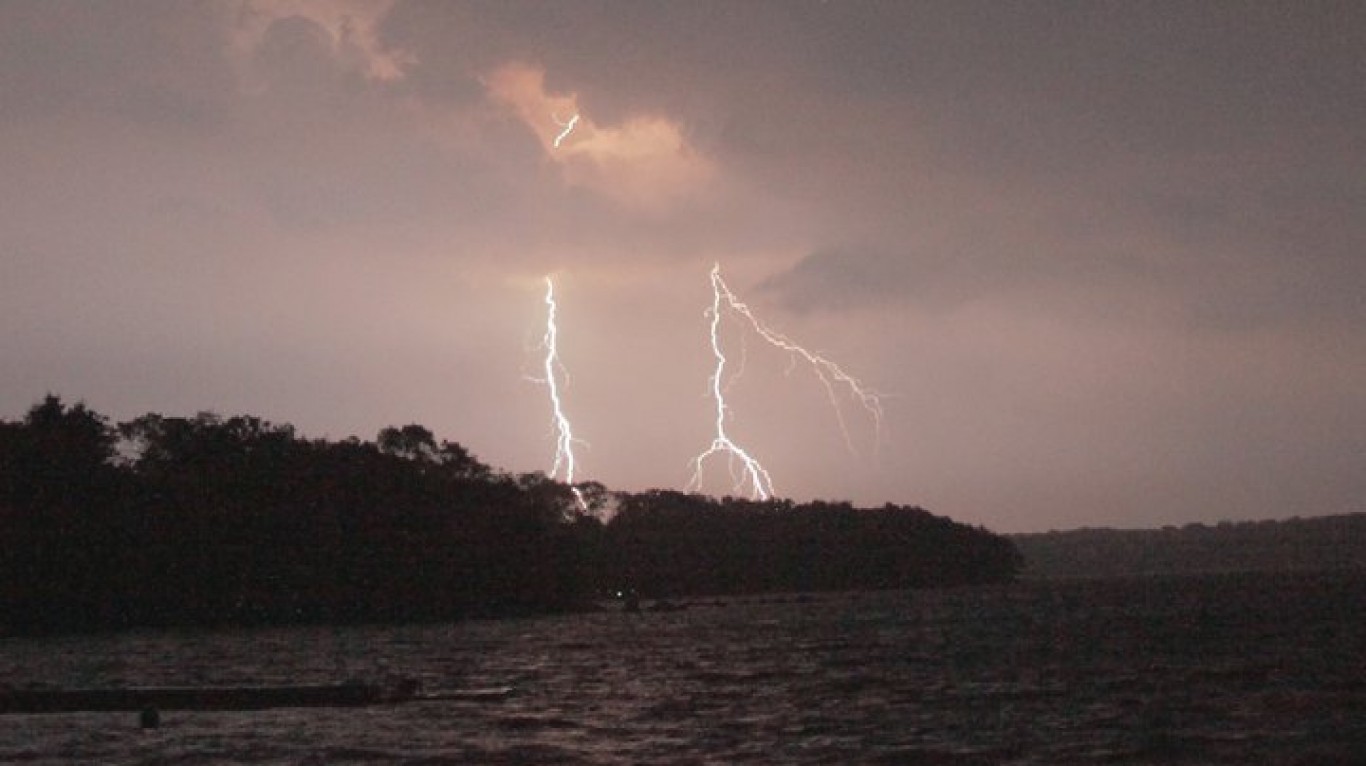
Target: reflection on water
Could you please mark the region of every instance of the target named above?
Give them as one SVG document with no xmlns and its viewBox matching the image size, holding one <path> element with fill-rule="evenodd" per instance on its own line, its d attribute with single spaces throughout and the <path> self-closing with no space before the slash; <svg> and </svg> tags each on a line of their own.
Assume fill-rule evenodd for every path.
<svg viewBox="0 0 1366 766">
<path fill-rule="evenodd" d="M 251 712 L 165 712 L 161 729 L 143 732 L 132 714 L 94 713 L 0 717 L 0 761 L 32 763 L 508 763 L 813 763 L 944 764 L 1187 763 L 1361 764 L 1366 758 L 1366 573 L 1026 584 L 1002 588 L 711 601 L 677 612 L 613 613 L 433 626 L 275 629 L 0 641 L 0 676 L 5 683 L 86 686 L 304 683 L 414 676 L 430 691 L 512 685 L 516 693 L 502 702 L 442 701 L 357 709 L 282 709 Z"/>
</svg>

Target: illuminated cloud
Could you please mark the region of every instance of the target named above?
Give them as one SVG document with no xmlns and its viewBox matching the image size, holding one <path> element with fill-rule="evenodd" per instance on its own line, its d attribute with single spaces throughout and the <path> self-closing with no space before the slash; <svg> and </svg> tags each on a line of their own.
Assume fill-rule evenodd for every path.
<svg viewBox="0 0 1366 766">
<path fill-rule="evenodd" d="M 654 115 L 632 116 L 618 125 L 600 125 L 580 110 L 578 95 L 546 92 L 543 70 L 515 62 L 498 68 L 484 80 L 491 98 L 519 118 L 533 132 L 550 158 L 560 165 L 569 184 L 589 188 L 625 204 L 656 208 L 703 191 L 716 174 L 711 163 L 688 144 L 679 124 L 667 118 Z M 573 131 L 565 135 L 567 123 L 577 115 Z"/>
</svg>

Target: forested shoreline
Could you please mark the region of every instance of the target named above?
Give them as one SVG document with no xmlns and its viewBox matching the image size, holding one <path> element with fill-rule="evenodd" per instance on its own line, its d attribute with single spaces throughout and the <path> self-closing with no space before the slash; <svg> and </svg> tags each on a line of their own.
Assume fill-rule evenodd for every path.
<svg viewBox="0 0 1366 766">
<path fill-rule="evenodd" d="M 757 502 L 659 490 L 640 493 L 613 492 L 595 482 L 577 486 L 588 507 L 581 507 L 572 488 L 538 473 L 514 474 L 492 469 L 456 442 L 440 441 L 422 425 L 383 428 L 374 441 L 306 439 L 291 427 L 247 416 L 168 417 L 152 413 L 117 425 L 87 407 L 49 395 L 18 421 L 0 421 L 0 635 L 178 626 L 429 621 L 585 609 L 607 592 L 631 588 L 648 597 L 959 585 L 1009 581 L 1024 564 L 1014 545 L 1003 537 L 904 505 L 861 510 L 846 503 Z"/>
<path fill-rule="evenodd" d="M 1287 572 L 1355 569 L 1366 572 L 1366 512 L 1307 518 L 1232 522 L 1227 520 L 1213 525 L 1197 523 L 1153 529 L 1084 529 L 1008 536 L 1029 560 L 1023 575 L 1042 578 L 1082 578 L 1229 573 L 1259 571 Z"/>
</svg>

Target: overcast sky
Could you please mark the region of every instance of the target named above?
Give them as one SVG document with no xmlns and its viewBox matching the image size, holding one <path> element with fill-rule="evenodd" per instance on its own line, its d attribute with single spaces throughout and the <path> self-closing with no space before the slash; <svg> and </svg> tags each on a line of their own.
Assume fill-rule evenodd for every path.
<svg viewBox="0 0 1366 766">
<path fill-rule="evenodd" d="M 544 277 L 553 275 L 558 305 L 562 399 L 577 438 L 578 476 L 625 490 L 686 487 L 694 458 L 716 438 L 709 321 L 711 267 L 768 327 L 830 359 L 882 397 L 882 428 L 838 390 L 848 441 L 818 379 L 725 311 L 718 338 L 727 359 L 728 437 L 764 464 L 780 496 L 914 505 L 1000 531 L 1175 524 L 1366 511 L 1366 4 L 1321 2 L 554 2 L 0 0 L 0 418 L 16 419 L 48 391 L 121 420 L 143 414 L 246 413 L 293 424 L 309 437 L 373 437 L 382 426 L 421 423 L 501 469 L 550 470 L 556 441 L 543 373 Z M 717 495 L 733 491 L 726 459 L 704 463 L 702 489 Z"/>
</svg>

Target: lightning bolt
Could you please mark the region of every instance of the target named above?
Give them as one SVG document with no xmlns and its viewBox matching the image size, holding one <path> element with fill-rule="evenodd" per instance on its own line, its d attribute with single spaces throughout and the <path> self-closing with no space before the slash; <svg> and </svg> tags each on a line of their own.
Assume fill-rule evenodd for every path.
<svg viewBox="0 0 1366 766">
<path fill-rule="evenodd" d="M 794 366 L 798 360 L 805 361 L 825 389 L 846 444 L 851 452 L 856 452 L 839 400 L 837 389 L 842 386 L 853 400 L 867 412 L 874 425 L 875 443 L 880 443 L 883 417 L 880 395 L 871 390 L 832 361 L 803 347 L 768 327 L 757 318 L 746 304 L 738 300 L 720 276 L 719 264 L 713 266 L 711 275 L 714 292 L 723 297 L 728 307 L 747 320 L 751 327 L 759 336 L 772 345 L 789 353 Z"/>
<path fill-rule="evenodd" d="M 758 336 L 771 345 L 790 354 L 790 371 L 800 361 L 806 362 L 826 391 L 847 447 L 856 453 L 837 391 L 842 387 L 869 415 L 873 422 L 876 442 L 880 442 L 883 414 L 880 397 L 828 358 L 810 351 L 764 324 L 730 289 L 721 276 L 719 263 L 714 265 L 710 275 L 714 301 L 707 313 L 710 319 L 710 339 L 716 366 L 709 380 L 716 407 L 716 436 L 709 448 L 694 459 L 694 474 L 689 487 L 700 487 L 703 462 L 716 453 L 726 453 L 739 463 L 738 470 L 732 465 L 732 474 L 737 476 L 736 490 L 748 485 L 752 498 L 762 500 L 773 497 L 773 486 L 770 475 L 756 459 L 729 439 L 725 429 L 727 409 L 722 388 L 722 377 L 727 360 L 719 343 L 719 323 L 723 309 L 728 309 L 745 320 Z"/>
<path fill-rule="evenodd" d="M 737 492 L 748 485 L 750 496 L 760 500 L 768 499 L 774 495 L 773 483 L 767 470 L 750 454 L 730 439 L 725 429 L 728 407 L 725 402 L 722 382 L 727 359 L 721 347 L 719 335 L 723 296 L 730 294 L 719 277 L 719 265 L 712 270 L 713 303 L 706 313 L 709 318 L 710 342 L 716 365 L 709 379 L 712 397 L 715 405 L 715 436 L 709 447 L 693 459 L 694 471 L 689 487 L 693 489 L 700 488 L 704 463 L 711 456 L 719 453 L 729 455 L 732 459 L 731 466 Z"/>
<path fill-rule="evenodd" d="M 548 476 L 553 480 L 562 476 L 574 495 L 580 510 L 587 510 L 587 504 L 579 488 L 574 486 L 576 462 L 573 450 L 576 440 L 573 436 L 570 422 L 564 412 L 558 382 L 563 366 L 559 360 L 558 349 L 557 305 L 554 294 L 554 284 L 548 275 L 545 279 L 546 291 L 544 300 L 547 307 L 546 328 L 542 343 L 545 353 L 544 361 L 545 379 L 552 408 L 553 424 L 557 435 L 555 456 Z"/>
<path fill-rule="evenodd" d="M 561 146 L 562 142 L 572 133 L 580 119 L 580 115 L 576 112 L 567 122 L 563 122 L 553 115 L 552 116 L 557 125 L 561 127 L 561 132 L 557 135 L 553 141 L 553 147 L 557 149 Z"/>
</svg>

